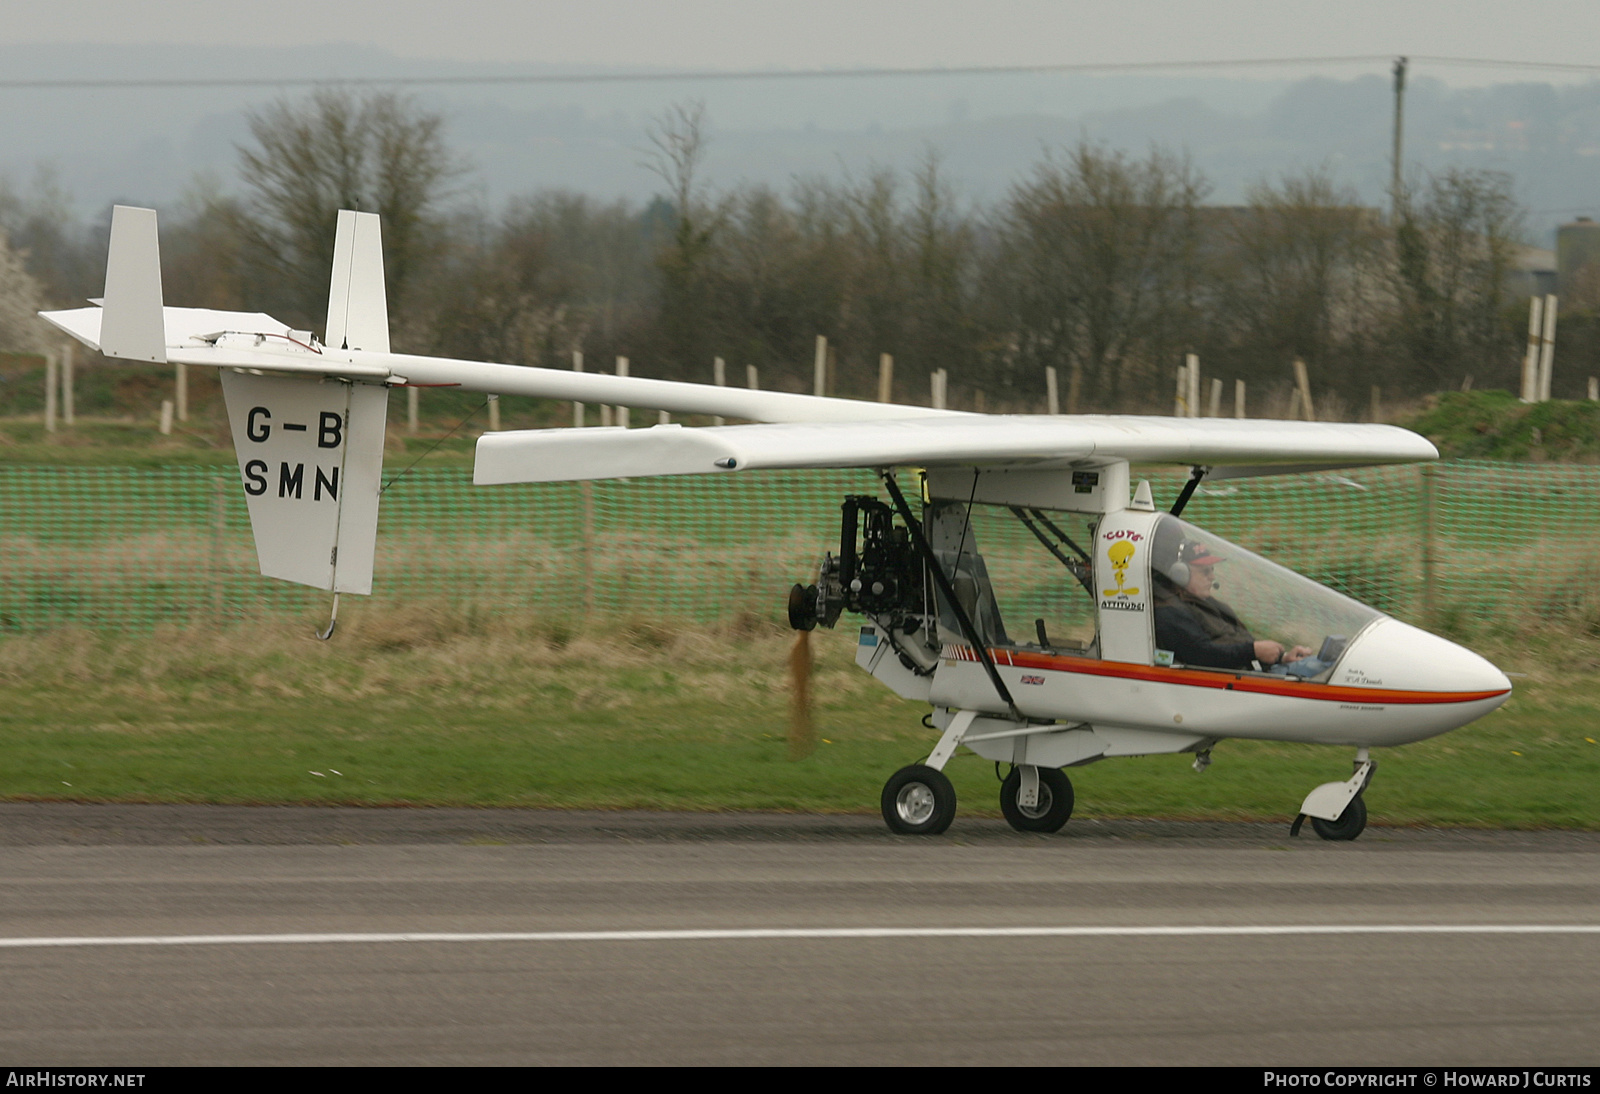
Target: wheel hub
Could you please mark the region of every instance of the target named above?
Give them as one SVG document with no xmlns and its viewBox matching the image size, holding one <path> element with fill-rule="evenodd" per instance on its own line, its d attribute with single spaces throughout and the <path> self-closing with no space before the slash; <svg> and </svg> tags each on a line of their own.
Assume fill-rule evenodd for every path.
<svg viewBox="0 0 1600 1094">
<path fill-rule="evenodd" d="M 917 825 L 924 823 L 933 815 L 936 805 L 935 795 L 927 785 L 922 783 L 909 783 L 900 790 L 896 798 L 896 810 L 901 820 L 908 824 Z"/>
<path fill-rule="evenodd" d="M 1041 782 L 1038 787 L 1036 804 L 1032 807 L 1025 807 L 1019 801 L 1017 809 L 1025 816 L 1031 819 L 1038 819 L 1047 815 L 1051 808 L 1053 801 L 1049 788 Z"/>
</svg>

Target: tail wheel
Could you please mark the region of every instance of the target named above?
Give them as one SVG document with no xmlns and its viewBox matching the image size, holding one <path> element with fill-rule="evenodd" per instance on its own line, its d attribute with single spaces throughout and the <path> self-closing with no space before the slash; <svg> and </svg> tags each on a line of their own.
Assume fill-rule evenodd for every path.
<svg viewBox="0 0 1600 1094">
<path fill-rule="evenodd" d="M 891 832 L 907 835 L 934 835 L 944 832 L 953 820 L 956 806 L 956 795 L 950 780 L 940 771 L 921 764 L 907 766 L 894 774 L 886 783 L 881 798 L 882 814 Z"/>
<path fill-rule="evenodd" d="M 1024 808 L 1018 802 L 1021 789 L 1022 775 L 1020 768 L 1014 768 L 1002 783 L 1000 793 L 1001 810 L 1009 824 L 1018 831 L 1052 833 L 1060 830 L 1071 816 L 1075 800 L 1073 788 L 1068 776 L 1059 769 L 1042 767 L 1037 769 L 1039 780 L 1038 800 L 1035 806 Z"/>
<path fill-rule="evenodd" d="M 1367 813 L 1362 794 L 1358 794 L 1349 802 L 1337 821 L 1329 821 L 1313 817 L 1310 821 L 1316 834 L 1324 840 L 1339 841 L 1350 841 L 1356 839 L 1366 827 Z"/>
</svg>

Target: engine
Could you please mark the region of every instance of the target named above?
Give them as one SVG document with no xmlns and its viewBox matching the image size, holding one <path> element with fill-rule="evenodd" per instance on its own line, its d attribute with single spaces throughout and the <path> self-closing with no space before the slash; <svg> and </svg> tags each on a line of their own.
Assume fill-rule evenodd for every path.
<svg viewBox="0 0 1600 1094">
<path fill-rule="evenodd" d="M 791 626 L 798 630 L 811 630 L 819 623 L 831 629 L 845 609 L 867 615 L 908 634 L 921 627 L 926 608 L 922 565 L 906 528 L 895 524 L 893 508 L 872 496 L 856 495 L 847 497 L 842 506 L 840 550 L 837 556 L 830 553 L 822 560 L 816 585 L 795 585 L 790 592 L 788 608 Z"/>
</svg>

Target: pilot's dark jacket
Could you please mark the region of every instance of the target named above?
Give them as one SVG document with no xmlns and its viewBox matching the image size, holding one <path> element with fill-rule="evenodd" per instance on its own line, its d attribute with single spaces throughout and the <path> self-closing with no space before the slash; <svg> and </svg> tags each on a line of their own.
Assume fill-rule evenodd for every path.
<svg viewBox="0 0 1600 1094">
<path fill-rule="evenodd" d="M 1178 663 L 1217 668 L 1250 668 L 1255 655 L 1253 636 L 1241 623 L 1231 607 L 1216 598 L 1199 599 L 1186 589 L 1162 588 L 1158 585 L 1156 592 L 1155 621 L 1155 642 L 1158 649 L 1171 651 Z"/>
</svg>

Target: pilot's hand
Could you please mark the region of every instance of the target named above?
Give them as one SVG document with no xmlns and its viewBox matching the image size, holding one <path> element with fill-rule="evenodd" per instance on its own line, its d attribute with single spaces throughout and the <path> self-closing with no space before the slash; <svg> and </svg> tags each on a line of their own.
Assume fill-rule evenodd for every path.
<svg viewBox="0 0 1600 1094">
<path fill-rule="evenodd" d="M 1280 663 L 1284 657 L 1284 647 L 1278 642 L 1271 640 L 1257 640 L 1254 644 L 1255 658 L 1261 665 L 1270 666 Z"/>
<path fill-rule="evenodd" d="M 1292 662 L 1300 660 L 1311 655 L 1313 651 L 1311 648 L 1303 646 L 1295 646 L 1285 655 L 1284 660 L 1287 662 Z"/>
</svg>

